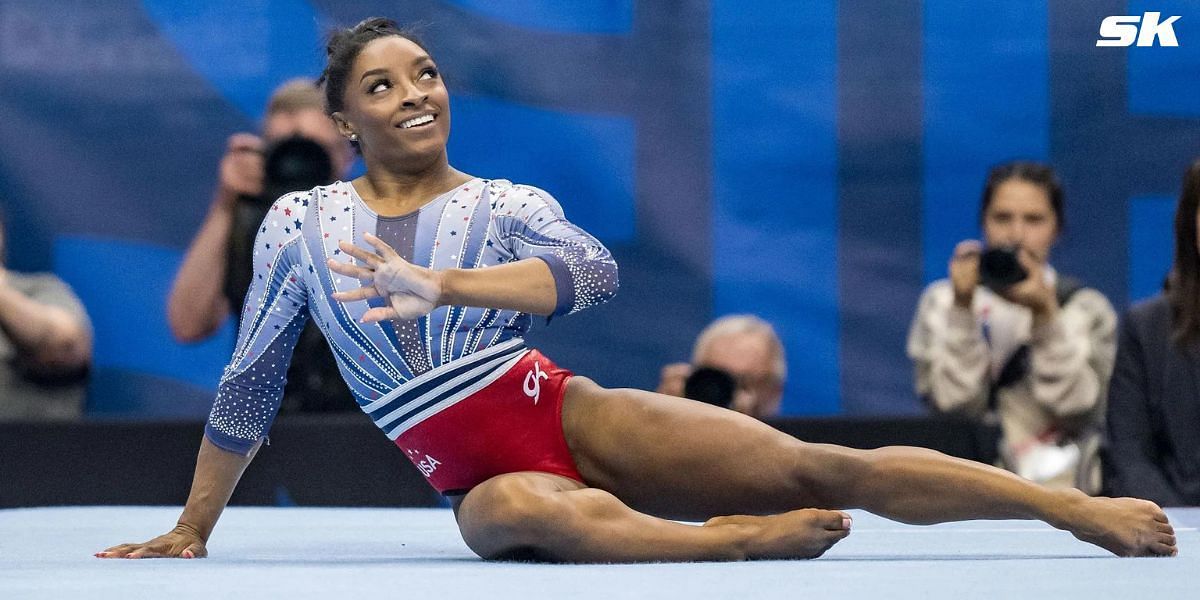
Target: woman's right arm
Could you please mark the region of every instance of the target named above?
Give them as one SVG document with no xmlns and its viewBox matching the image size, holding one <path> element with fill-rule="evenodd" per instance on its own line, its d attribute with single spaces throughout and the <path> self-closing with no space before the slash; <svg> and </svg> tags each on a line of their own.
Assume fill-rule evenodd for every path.
<svg viewBox="0 0 1200 600">
<path fill-rule="evenodd" d="M 143 543 L 127 543 L 111 547 L 94 555 L 101 558 L 204 558 L 207 554 L 206 543 L 245 469 L 249 464 L 257 450 L 256 444 L 247 456 L 218 448 L 205 437 L 202 441 L 191 489 L 185 508 L 175 527 L 169 532 Z"/>
<path fill-rule="evenodd" d="M 118 545 L 96 555 L 100 557 L 199 557 L 205 554 L 205 544 L 243 472 L 267 434 L 279 407 L 293 350 L 307 319 L 308 290 L 305 284 L 301 229 L 310 193 L 294 193 L 279 199 L 272 208 L 290 210 L 293 220 L 282 223 L 268 215 L 255 241 L 254 273 L 246 302 L 247 313 L 242 320 L 233 356 L 222 377 L 205 429 L 192 486 L 185 509 L 173 530 L 146 543 Z"/>
</svg>

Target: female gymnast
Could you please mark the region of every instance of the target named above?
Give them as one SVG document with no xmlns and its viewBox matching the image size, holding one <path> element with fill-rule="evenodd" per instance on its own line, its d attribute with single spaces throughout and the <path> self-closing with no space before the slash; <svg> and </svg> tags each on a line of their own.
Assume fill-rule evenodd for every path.
<svg viewBox="0 0 1200 600">
<path fill-rule="evenodd" d="M 924 524 L 967 519 L 1039 519 L 1120 555 L 1173 555 L 1175 535 L 1162 509 L 1147 500 L 1091 498 L 1076 490 L 1050 490 L 995 468 L 923 449 L 896 447 L 868 451 L 805 443 L 744 415 L 692 401 L 635 390 L 607 389 L 558 367 L 521 341 L 533 315 L 562 316 L 607 300 L 617 291 L 617 266 L 600 242 L 567 221 L 555 200 L 537 188 L 472 177 L 449 166 L 446 149 L 451 119 L 446 86 L 426 49 L 389 20 L 375 17 L 331 38 L 324 78 L 329 112 L 341 132 L 359 148 L 368 170 L 360 178 L 285 196 L 276 202 L 260 230 L 253 282 L 233 359 L 226 369 L 206 427 L 189 498 L 174 530 L 144 543 L 122 544 L 96 554 L 105 558 L 204 557 L 210 535 L 237 482 L 261 443 L 278 406 L 290 352 L 302 324 L 310 314 L 324 332 L 361 407 L 451 502 L 464 541 L 483 559 L 531 559 L 562 562 L 695 561 L 817 557 L 851 532 L 851 518 L 839 509 L 860 508 L 903 522 Z"/>
</svg>

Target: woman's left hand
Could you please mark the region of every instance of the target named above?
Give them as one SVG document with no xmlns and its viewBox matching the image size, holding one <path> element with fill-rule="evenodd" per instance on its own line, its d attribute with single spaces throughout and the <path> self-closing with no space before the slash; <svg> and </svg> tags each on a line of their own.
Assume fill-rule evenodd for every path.
<svg viewBox="0 0 1200 600">
<path fill-rule="evenodd" d="M 327 261 L 330 269 L 339 274 L 357 278 L 364 286 L 354 290 L 333 293 L 333 298 L 341 302 L 364 300 L 374 297 L 387 297 L 389 307 L 370 308 L 363 316 L 361 322 L 368 323 L 390 320 L 406 320 L 426 315 L 438 306 L 442 291 L 442 273 L 430 269 L 416 266 L 405 260 L 388 245 L 370 233 L 365 233 L 364 238 L 376 251 L 372 252 L 342 241 L 338 248 L 355 259 L 358 264 L 344 263 L 331 259 Z"/>
<path fill-rule="evenodd" d="M 1017 253 L 1018 260 L 1028 274 L 1025 279 L 1004 290 L 1003 296 L 1010 301 L 1027 307 L 1033 311 L 1035 318 L 1045 318 L 1053 315 L 1059 309 L 1055 288 L 1046 282 L 1044 263 L 1029 250 L 1022 248 Z"/>
</svg>

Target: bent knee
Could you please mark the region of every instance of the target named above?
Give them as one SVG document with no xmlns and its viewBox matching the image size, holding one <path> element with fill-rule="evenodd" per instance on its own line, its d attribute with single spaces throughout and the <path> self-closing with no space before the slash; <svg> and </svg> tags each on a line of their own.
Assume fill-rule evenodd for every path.
<svg viewBox="0 0 1200 600">
<path fill-rule="evenodd" d="M 476 554 L 487 560 L 499 560 L 536 555 L 534 547 L 553 517 L 559 491 L 521 474 L 508 474 L 490 479 L 472 489 L 463 500 L 458 512 L 459 528 L 465 542 Z"/>
</svg>

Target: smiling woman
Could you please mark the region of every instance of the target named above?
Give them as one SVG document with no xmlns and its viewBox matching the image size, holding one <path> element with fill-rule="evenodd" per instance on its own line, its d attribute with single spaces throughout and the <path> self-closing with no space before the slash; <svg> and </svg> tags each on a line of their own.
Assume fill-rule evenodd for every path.
<svg viewBox="0 0 1200 600">
<path fill-rule="evenodd" d="M 368 168 L 362 177 L 279 198 L 260 230 L 256 270 L 236 348 L 210 415 L 187 505 L 174 530 L 149 542 L 114 546 L 99 557 L 204 556 L 206 541 L 245 468 L 269 430 L 299 324 L 311 315 L 327 338 L 362 409 L 452 504 L 467 546 L 486 559 L 525 558 L 571 562 L 808 558 L 818 556 L 850 532 L 850 516 L 836 509 L 861 507 L 915 524 L 985 518 L 1039 518 L 1121 555 L 1174 554 L 1176 540 L 1164 513 L 1152 503 L 1130 499 L 1092 499 L 1076 491 L 1052 491 L 988 466 L 910 447 L 864 451 L 801 442 L 748 416 L 695 402 L 636 390 L 610 390 L 560 367 L 522 342 L 534 315 L 563 316 L 609 300 L 617 290 L 617 266 L 602 243 L 567 220 L 556 200 L 535 187 L 473 177 L 450 167 L 446 147 L 450 126 L 449 96 L 429 52 L 389 20 L 376 18 L 340 33 L 330 42 L 326 86 L 329 112 L 343 135 L 357 143 Z M 667 519 L 705 521 L 699 527 Z"/>
</svg>

